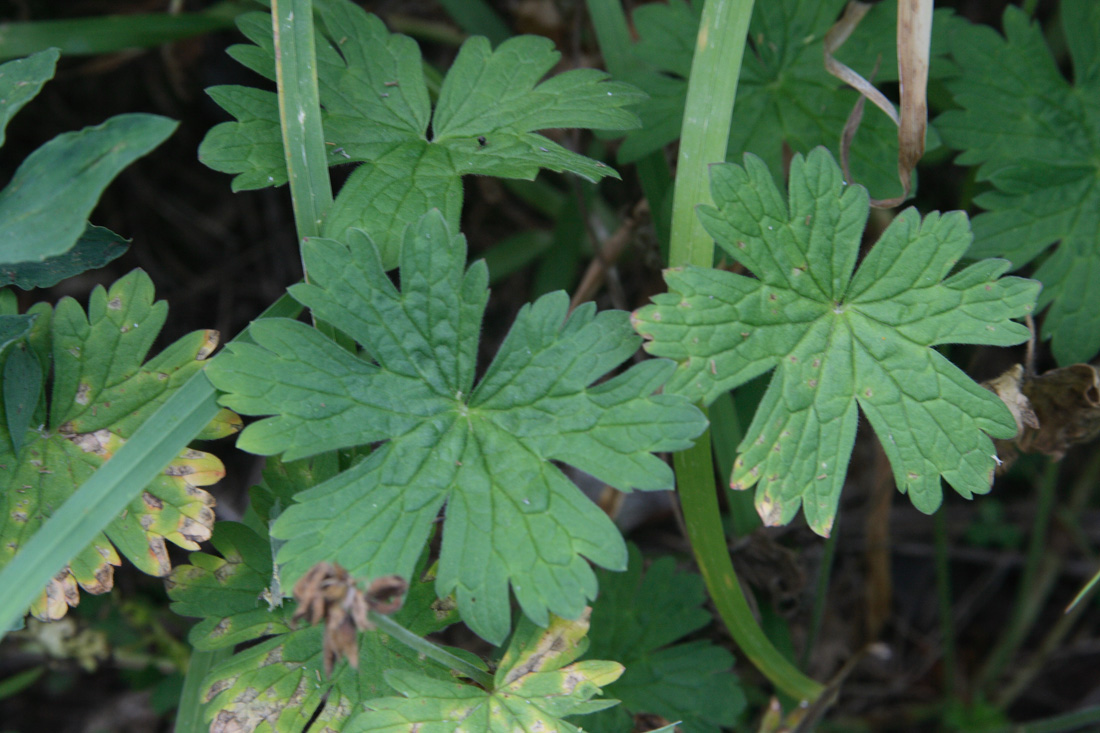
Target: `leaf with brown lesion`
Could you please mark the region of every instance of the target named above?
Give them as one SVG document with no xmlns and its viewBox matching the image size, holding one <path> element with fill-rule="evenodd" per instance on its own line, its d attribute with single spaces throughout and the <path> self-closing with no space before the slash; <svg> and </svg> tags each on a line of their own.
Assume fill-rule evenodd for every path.
<svg viewBox="0 0 1100 733">
<path fill-rule="evenodd" d="M 39 399 L 22 440 L 11 442 L 5 425 L 0 425 L 0 568 L 10 561 L 45 522 L 91 475 L 110 459 L 175 390 L 200 369 L 217 344 L 218 332 L 206 329 L 186 335 L 146 362 L 145 358 L 167 316 L 164 302 L 153 302 L 153 284 L 145 273 L 136 270 L 107 289 L 97 288 L 90 297 L 87 313 L 71 298 L 63 299 L 54 309 L 42 303 L 31 310 L 37 317 L 25 343 L 42 367 L 43 379 L 52 376 L 46 399 Z M 57 620 L 80 601 L 78 588 L 97 595 L 113 588 L 113 570 L 125 555 L 143 572 L 164 577 L 172 568 L 165 543 L 170 542 L 193 551 L 212 535 L 214 498 L 202 488 L 220 480 L 226 472 L 220 460 L 211 454 L 188 448 L 180 452 L 119 515 L 55 576 L 32 605 L 30 613 L 43 620 Z M 197 437 L 208 440 L 240 431 L 240 417 L 224 409 Z"/>
</svg>

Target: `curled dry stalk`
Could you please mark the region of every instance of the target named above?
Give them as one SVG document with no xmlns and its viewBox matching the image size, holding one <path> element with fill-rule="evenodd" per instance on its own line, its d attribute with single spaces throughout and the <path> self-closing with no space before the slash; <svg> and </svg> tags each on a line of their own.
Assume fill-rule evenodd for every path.
<svg viewBox="0 0 1100 733">
<path fill-rule="evenodd" d="M 841 139 L 841 156 L 846 178 L 850 181 L 848 166 L 850 146 L 861 121 L 865 100 L 870 100 L 898 126 L 898 175 L 903 188 L 902 195 L 888 199 L 871 199 L 871 206 L 891 209 L 909 198 L 912 184 L 912 172 L 924 152 L 927 123 L 927 91 L 933 4 L 932 0 L 898 0 L 897 52 L 901 98 L 899 114 L 892 103 L 869 81 L 849 67 L 837 60 L 834 55 L 873 5 L 869 3 L 851 0 L 842 16 L 826 35 L 824 46 L 824 63 L 827 71 L 856 89 L 861 94 L 846 124 Z"/>
</svg>

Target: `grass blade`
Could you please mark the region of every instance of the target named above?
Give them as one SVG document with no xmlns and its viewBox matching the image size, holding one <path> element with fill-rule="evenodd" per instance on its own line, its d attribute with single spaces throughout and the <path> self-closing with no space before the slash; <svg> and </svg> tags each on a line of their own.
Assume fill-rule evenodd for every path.
<svg viewBox="0 0 1100 733">
<path fill-rule="evenodd" d="M 285 155 L 299 239 L 320 235 L 322 217 L 332 205 L 333 197 L 324 145 L 316 70 L 315 41 L 312 0 L 273 0 L 272 9 L 279 107 Z"/>
<path fill-rule="evenodd" d="M 203 711 L 204 705 L 200 698 L 203 682 L 210 671 L 222 661 L 232 656 L 234 650 L 231 646 L 226 648 L 204 651 L 192 650 L 180 698 L 174 729 L 175 733 L 207 733 L 208 727 L 203 720 Z"/>
<path fill-rule="evenodd" d="M 216 392 L 202 371 L 183 384 L 113 457 L 91 476 L 41 528 L 0 573 L 0 639 L 17 625 L 22 616 L 49 579 L 59 571 L 126 507 L 165 465 L 182 450 L 217 413 Z M 293 317 L 303 308 L 285 294 L 258 318 Z M 237 339 L 250 341 L 245 330 Z"/>
<path fill-rule="evenodd" d="M 74 494 L 27 543 L 0 574 L 0 634 L 11 629 L 52 577 L 95 538 L 126 506 L 199 432 L 218 412 L 215 389 L 200 371 L 179 388 L 131 439 Z"/>
<path fill-rule="evenodd" d="M 63 55 L 91 55 L 116 52 L 128 49 L 147 48 L 219 30 L 232 28 L 237 15 L 253 8 L 251 3 L 238 0 L 230 0 L 215 5 L 202 12 L 174 14 L 161 13 L 118 15 L 47 21 L 36 21 L 0 24 L 0 61 L 23 57 L 50 47 L 59 49 Z"/>
</svg>

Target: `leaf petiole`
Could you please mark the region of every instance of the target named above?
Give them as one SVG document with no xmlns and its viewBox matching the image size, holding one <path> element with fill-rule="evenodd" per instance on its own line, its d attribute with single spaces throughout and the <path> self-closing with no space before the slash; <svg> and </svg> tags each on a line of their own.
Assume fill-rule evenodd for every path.
<svg viewBox="0 0 1100 733">
<path fill-rule="evenodd" d="M 470 679 L 489 692 L 493 689 L 494 683 L 492 676 L 465 660 L 413 633 L 388 616 L 372 611 L 368 617 L 378 628 L 406 645 L 420 655 L 431 659 Z"/>
</svg>

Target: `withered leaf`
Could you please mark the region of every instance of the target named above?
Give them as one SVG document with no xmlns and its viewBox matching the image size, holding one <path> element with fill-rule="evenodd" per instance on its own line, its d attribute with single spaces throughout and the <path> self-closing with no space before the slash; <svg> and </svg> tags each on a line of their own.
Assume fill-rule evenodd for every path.
<svg viewBox="0 0 1100 733">
<path fill-rule="evenodd" d="M 1046 454 L 1059 461 L 1072 446 L 1091 441 L 1100 434 L 1100 376 L 1091 364 L 1079 363 L 1049 371 L 1037 376 L 1027 376 L 1022 366 L 1017 365 L 997 378 L 984 384 L 1005 402 L 1016 417 L 1018 429 L 1016 438 L 1011 441 L 997 441 L 998 454 L 1004 463 L 1000 470 L 1006 470 L 1016 456 L 1016 452 Z"/>
<path fill-rule="evenodd" d="M 345 568 L 335 563 L 322 562 L 314 566 L 298 580 L 293 589 L 293 594 L 299 605 L 291 619 L 306 618 L 310 624 L 325 623 L 323 647 L 325 674 L 329 677 L 339 656 L 345 656 L 352 667 L 358 669 L 358 654 L 357 631 L 375 629 L 368 616 L 371 611 L 389 615 L 400 609 L 409 584 L 404 579 L 394 575 L 378 578 L 371 582 L 366 591 L 361 590 Z"/>
</svg>

